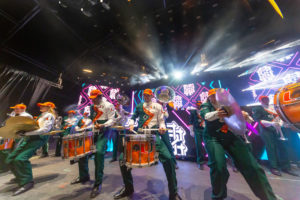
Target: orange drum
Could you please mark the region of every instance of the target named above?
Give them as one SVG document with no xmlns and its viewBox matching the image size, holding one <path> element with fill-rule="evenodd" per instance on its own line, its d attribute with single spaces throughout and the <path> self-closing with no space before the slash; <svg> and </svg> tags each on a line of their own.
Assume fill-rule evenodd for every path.
<svg viewBox="0 0 300 200">
<path fill-rule="evenodd" d="M 95 150 L 93 134 L 92 132 L 88 132 L 86 133 L 74 134 L 63 137 L 63 159 L 70 159 L 74 161 L 78 161 L 80 157 L 81 158 L 87 155 L 95 152 Z"/>
<path fill-rule="evenodd" d="M 139 135 L 126 135 L 125 138 L 124 162 L 127 167 L 132 168 L 137 168 L 148 167 L 153 165 L 157 163 L 158 159 L 155 148 L 156 136 L 154 135 L 143 134 Z"/>
<path fill-rule="evenodd" d="M 290 84 L 285 86 L 281 88 L 275 93 L 274 98 L 274 103 L 275 109 L 278 114 L 282 120 L 290 124 L 295 128 L 300 131 L 300 83 L 293 83 L 295 84 Z"/>
<path fill-rule="evenodd" d="M 6 150 L 14 148 L 13 147 L 14 140 L 12 139 L 0 139 L 0 150 Z"/>
</svg>

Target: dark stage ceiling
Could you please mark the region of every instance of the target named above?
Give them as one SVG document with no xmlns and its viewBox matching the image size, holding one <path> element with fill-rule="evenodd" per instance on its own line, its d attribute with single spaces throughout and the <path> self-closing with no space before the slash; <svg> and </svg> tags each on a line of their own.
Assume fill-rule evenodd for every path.
<svg viewBox="0 0 300 200">
<path fill-rule="evenodd" d="M 63 80 L 73 83 L 81 83 L 88 80 L 108 84 L 113 84 L 118 87 L 144 84 L 162 80 L 168 75 L 170 80 L 173 70 L 179 70 L 188 74 L 194 72 L 193 76 L 209 74 L 218 74 L 230 71 L 230 75 L 242 71 L 232 66 L 260 51 L 275 48 L 279 45 L 299 39 L 300 31 L 300 5 L 299 0 L 275 0 L 283 14 L 283 20 L 274 9 L 268 0 L 132 0 L 23 0 L 0 0 L 0 39 L 1 45 L 0 64 L 14 67 L 39 76 L 51 81 L 56 81 L 59 74 L 63 73 Z M 93 73 L 83 72 L 83 69 L 93 70 Z M 249 63 L 241 67 L 252 67 Z"/>
</svg>

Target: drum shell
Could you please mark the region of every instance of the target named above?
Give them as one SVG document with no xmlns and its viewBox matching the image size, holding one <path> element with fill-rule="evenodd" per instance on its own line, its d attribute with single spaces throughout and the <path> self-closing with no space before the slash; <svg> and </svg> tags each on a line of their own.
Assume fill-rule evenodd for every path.
<svg viewBox="0 0 300 200">
<path fill-rule="evenodd" d="M 158 160 L 155 147 L 156 136 L 154 135 L 148 135 L 142 134 L 140 135 L 126 135 L 125 137 L 124 162 L 127 167 L 132 168 L 137 168 L 148 167 L 153 165 L 157 163 Z"/>
<path fill-rule="evenodd" d="M 84 133 L 68 135 L 64 137 L 62 142 L 63 144 L 63 158 L 65 159 L 78 160 L 78 159 L 94 152 L 95 149 L 94 144 L 94 137 L 92 132 L 88 133 Z"/>
<path fill-rule="evenodd" d="M 281 88 L 275 93 L 274 98 L 274 103 L 275 109 L 278 114 L 282 120 L 292 125 L 300 131 L 300 83 L 295 83 L 283 87 Z"/>
</svg>

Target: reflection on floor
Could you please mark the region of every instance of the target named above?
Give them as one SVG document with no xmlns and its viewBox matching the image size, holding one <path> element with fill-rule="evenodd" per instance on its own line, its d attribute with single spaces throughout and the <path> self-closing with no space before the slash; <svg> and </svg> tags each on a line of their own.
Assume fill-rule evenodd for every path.
<svg viewBox="0 0 300 200">
<path fill-rule="evenodd" d="M 55 157 L 51 157 L 40 159 L 35 156 L 32 160 L 35 185 L 34 189 L 16 197 L 11 197 L 12 192 L 17 186 L 4 184 L 14 176 L 8 173 L 0 174 L 0 199 L 12 200 L 36 200 L 47 200 L 88 199 L 93 182 L 92 181 L 83 185 L 70 185 L 71 180 L 78 175 L 78 164 L 70 165 L 68 161 Z M 180 169 L 177 170 L 177 175 L 179 192 L 185 200 L 206 200 L 210 199 L 211 191 L 208 166 L 204 171 L 200 171 L 195 163 L 178 161 Z M 133 169 L 135 192 L 131 199 L 136 200 L 168 200 L 168 190 L 167 183 L 161 163 L 159 165 L 148 168 L 138 169 Z M 296 178 L 285 174 L 281 177 L 276 177 L 267 172 L 268 177 L 275 192 L 281 197 L 286 200 L 300 200 L 300 178 Z M 110 158 L 106 158 L 105 165 L 103 187 L 102 194 L 95 199 L 108 200 L 113 200 L 112 195 L 121 188 L 122 182 L 118 162 L 109 163 Z M 251 191 L 240 173 L 233 173 L 229 167 L 230 177 L 228 187 L 228 196 L 227 200 L 253 200 L 257 199 Z M 89 160 L 91 178 L 94 179 L 94 167 L 93 160 Z"/>
</svg>

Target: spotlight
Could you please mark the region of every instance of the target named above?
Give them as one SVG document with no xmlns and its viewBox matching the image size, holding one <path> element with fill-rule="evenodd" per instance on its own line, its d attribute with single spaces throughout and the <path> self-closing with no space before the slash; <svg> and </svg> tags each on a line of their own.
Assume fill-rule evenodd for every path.
<svg viewBox="0 0 300 200">
<path fill-rule="evenodd" d="M 83 8 L 80 9 L 83 13 L 84 9 Z"/>
<path fill-rule="evenodd" d="M 179 71 L 174 71 L 173 74 L 174 78 L 177 79 L 181 79 L 183 75 L 183 72 Z"/>
<path fill-rule="evenodd" d="M 168 75 L 164 75 L 164 79 L 168 79 Z"/>
<path fill-rule="evenodd" d="M 93 71 L 89 69 L 83 69 L 83 72 L 92 73 Z"/>
</svg>

